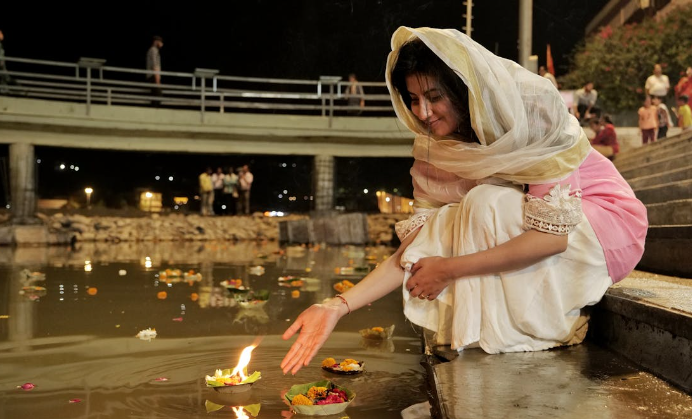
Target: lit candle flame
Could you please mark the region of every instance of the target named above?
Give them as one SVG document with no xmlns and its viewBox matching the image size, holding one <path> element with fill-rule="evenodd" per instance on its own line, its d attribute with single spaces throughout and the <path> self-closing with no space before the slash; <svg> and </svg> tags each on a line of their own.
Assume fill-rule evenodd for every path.
<svg viewBox="0 0 692 419">
<path fill-rule="evenodd" d="M 236 415 L 237 419 L 249 419 L 249 417 L 245 412 L 242 405 L 239 407 L 231 407 L 231 408 L 234 412 Z M 250 347 L 251 349 L 250 350 L 254 349 L 254 347 Z"/>
<path fill-rule="evenodd" d="M 247 347 L 242 351 L 239 362 L 231 374 L 232 377 L 238 374 L 241 379 L 241 381 L 246 379 L 247 375 L 245 374 L 247 365 L 248 365 L 251 359 L 251 353 L 256 346 L 252 345 Z"/>
</svg>

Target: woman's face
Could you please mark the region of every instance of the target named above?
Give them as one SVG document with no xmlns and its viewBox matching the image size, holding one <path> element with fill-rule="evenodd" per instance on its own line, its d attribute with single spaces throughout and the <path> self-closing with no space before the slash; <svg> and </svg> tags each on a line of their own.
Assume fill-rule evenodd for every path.
<svg viewBox="0 0 692 419">
<path fill-rule="evenodd" d="M 428 76 L 417 74 L 412 74 L 406 77 L 406 82 L 408 93 L 411 99 L 411 111 L 415 114 L 417 118 L 427 126 L 432 133 L 438 136 L 448 136 L 455 132 L 459 124 L 459 117 L 448 97 L 441 91 L 436 80 Z"/>
</svg>

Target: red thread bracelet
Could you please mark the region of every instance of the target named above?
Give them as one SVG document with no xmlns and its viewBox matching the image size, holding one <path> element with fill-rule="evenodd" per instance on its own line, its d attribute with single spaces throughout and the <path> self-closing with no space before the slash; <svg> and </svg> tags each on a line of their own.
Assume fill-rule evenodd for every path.
<svg viewBox="0 0 692 419">
<path fill-rule="evenodd" d="M 350 306 L 349 305 L 346 299 L 342 295 L 338 294 L 334 297 L 337 298 L 338 298 L 346 305 L 348 312 L 347 314 L 350 314 L 351 312 Z"/>
</svg>

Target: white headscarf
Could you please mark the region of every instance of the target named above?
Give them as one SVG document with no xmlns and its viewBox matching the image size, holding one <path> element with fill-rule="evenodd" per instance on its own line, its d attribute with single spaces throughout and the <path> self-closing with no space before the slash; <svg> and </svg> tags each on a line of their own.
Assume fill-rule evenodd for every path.
<svg viewBox="0 0 692 419">
<path fill-rule="evenodd" d="M 392 36 L 392 51 L 388 56 L 386 80 L 397 116 L 416 136 L 413 148 L 413 157 L 425 161 L 440 169 L 466 179 L 500 178 L 517 184 L 544 183 L 565 178 L 579 166 L 592 149 L 576 118 L 570 115 L 559 93 L 549 80 L 532 73 L 515 63 L 494 55 L 459 31 L 446 29 L 400 27 Z M 418 37 L 459 76 L 468 87 L 471 124 L 481 144 L 461 142 L 450 138 L 432 136 L 423 124 L 405 105 L 400 95 L 393 87 L 391 77 L 401 46 Z"/>
</svg>

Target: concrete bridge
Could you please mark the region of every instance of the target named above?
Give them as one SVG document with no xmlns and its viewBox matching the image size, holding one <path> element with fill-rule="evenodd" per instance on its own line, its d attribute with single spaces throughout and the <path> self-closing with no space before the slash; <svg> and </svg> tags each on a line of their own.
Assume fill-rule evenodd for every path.
<svg viewBox="0 0 692 419">
<path fill-rule="evenodd" d="M 16 97 L 0 96 L 0 143 L 10 144 L 11 191 L 13 198 L 13 214 L 19 221 L 32 217 L 35 208 L 34 173 L 34 146 L 43 146 L 140 151 L 237 154 L 314 155 L 314 191 L 316 209 L 330 209 L 333 205 L 334 157 L 409 157 L 413 136 L 395 117 L 354 117 L 205 112 L 175 109 L 91 104 L 87 111 L 87 104 Z"/>
</svg>

